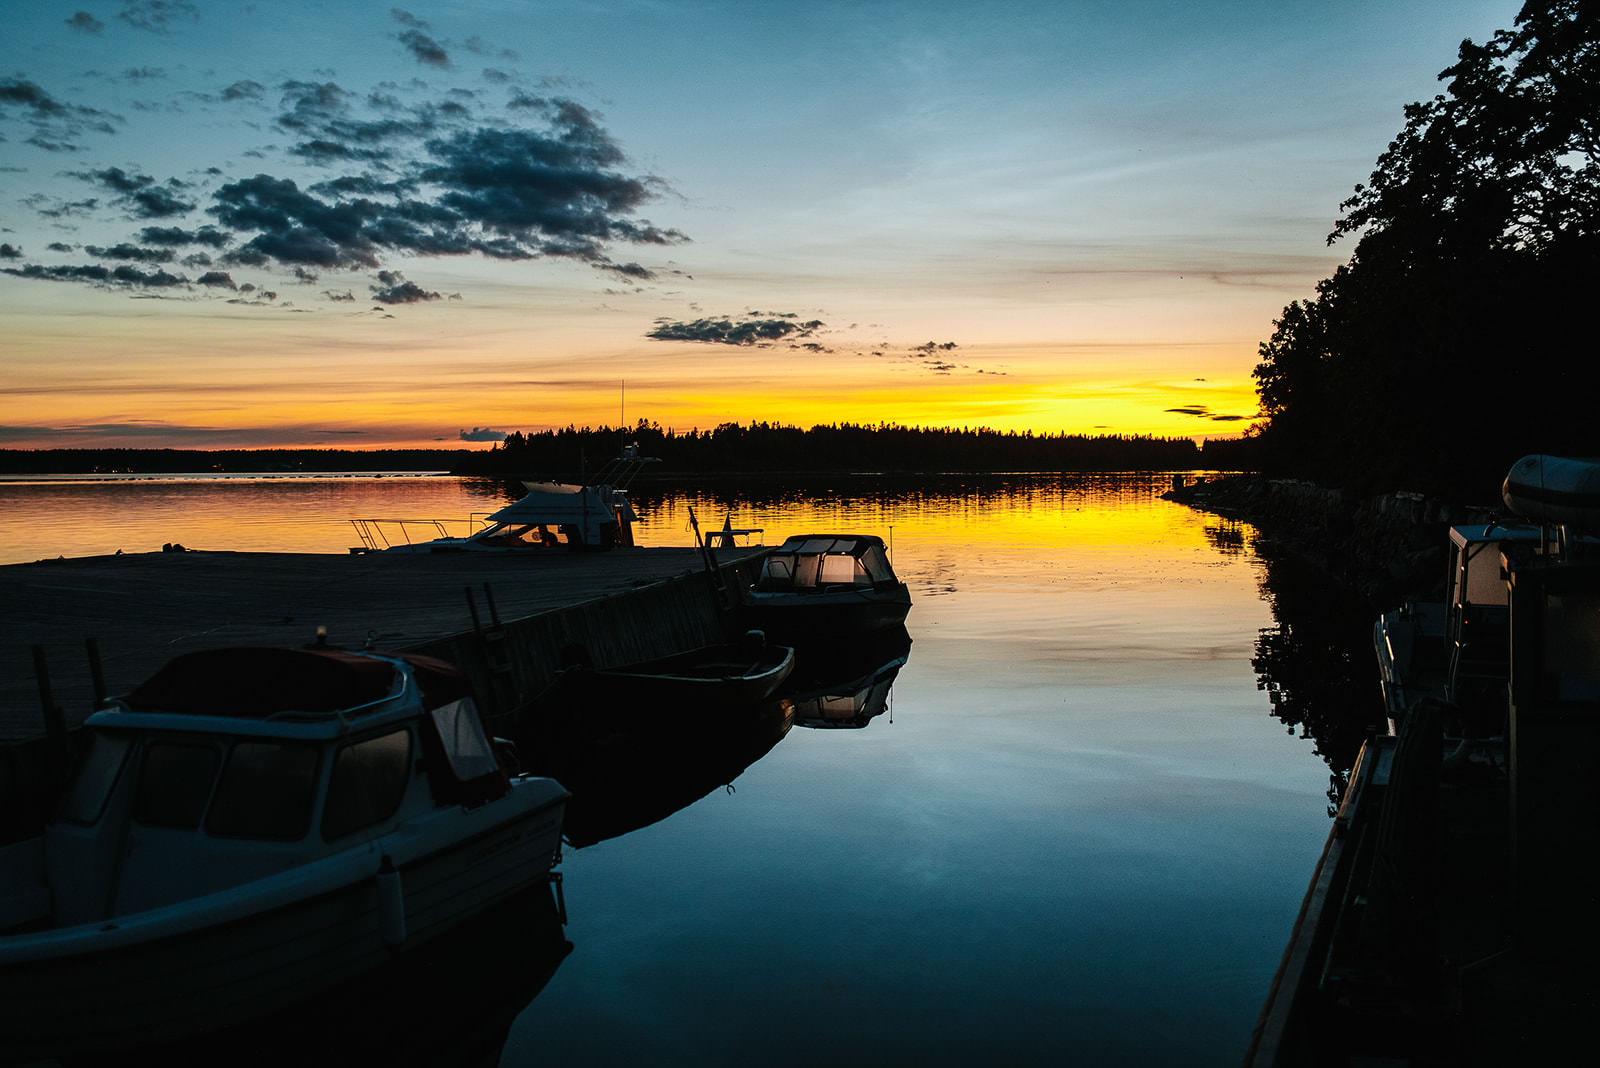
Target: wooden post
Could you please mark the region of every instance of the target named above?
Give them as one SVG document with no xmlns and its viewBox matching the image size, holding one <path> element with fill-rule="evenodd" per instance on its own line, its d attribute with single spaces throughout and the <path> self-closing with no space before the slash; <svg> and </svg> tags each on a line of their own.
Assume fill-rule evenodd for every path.
<svg viewBox="0 0 1600 1068">
<path fill-rule="evenodd" d="M 99 654 L 97 640 L 93 638 L 86 638 L 85 643 L 91 676 L 94 700 L 94 709 L 97 710 L 105 703 L 107 695 L 101 660 Z"/>
<path fill-rule="evenodd" d="M 68 769 L 67 750 L 67 739 L 63 711 L 55 702 L 50 682 L 44 646 L 35 644 L 32 648 L 36 678 L 39 690 L 44 724 L 49 746 L 54 756 L 57 776 L 64 778 Z"/>
</svg>

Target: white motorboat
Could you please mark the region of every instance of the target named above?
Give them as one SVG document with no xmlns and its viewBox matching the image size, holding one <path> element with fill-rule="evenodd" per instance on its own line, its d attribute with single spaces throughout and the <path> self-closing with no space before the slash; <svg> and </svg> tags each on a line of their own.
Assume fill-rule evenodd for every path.
<svg viewBox="0 0 1600 1068">
<path fill-rule="evenodd" d="M 765 558 L 758 580 L 742 595 L 749 627 L 764 630 L 775 641 L 792 645 L 838 642 L 902 625 L 912 604 L 908 587 L 895 576 L 882 539 L 872 535 L 811 534 L 790 537 Z"/>
<path fill-rule="evenodd" d="M 523 481 L 524 497 L 488 515 L 469 518 L 465 534 L 451 535 L 448 520 L 430 519 L 364 518 L 350 520 L 363 544 L 351 548 L 350 553 L 387 552 L 397 553 L 483 551 L 524 551 L 555 547 L 589 550 L 601 550 L 634 545 L 632 527 L 638 520 L 627 494 L 627 485 L 645 464 L 659 462 L 656 458 L 639 456 L 636 446 L 629 446 L 599 472 L 594 483 L 580 484 L 545 481 Z M 423 540 L 412 541 L 413 532 L 434 535 Z"/>
<path fill-rule="evenodd" d="M 0 1025 L 5 1054 L 26 1059 L 121 1049 L 238 1024 L 317 995 L 435 937 L 549 875 L 559 846 L 567 790 L 551 779 L 507 774 L 485 734 L 463 676 L 451 665 L 421 657 L 252 648 L 204 651 L 180 657 L 87 721 L 89 746 L 58 815 L 41 836 L 0 848 Z"/>
</svg>

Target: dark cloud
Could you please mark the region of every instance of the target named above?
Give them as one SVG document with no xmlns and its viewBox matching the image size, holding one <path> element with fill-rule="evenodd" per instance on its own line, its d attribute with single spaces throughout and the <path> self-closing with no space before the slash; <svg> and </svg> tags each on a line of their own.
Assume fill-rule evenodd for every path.
<svg viewBox="0 0 1600 1068">
<path fill-rule="evenodd" d="M 46 246 L 48 250 L 65 253 L 74 251 L 74 246 L 63 242 L 51 242 Z"/>
<path fill-rule="evenodd" d="M 138 288 L 170 288 L 187 285 L 187 278 L 158 269 L 148 271 L 132 265 L 124 264 L 111 268 L 100 265 L 51 265 L 27 264 L 17 268 L 2 268 L 0 272 L 27 279 L 70 282 L 80 282 Z"/>
<path fill-rule="evenodd" d="M 231 241 L 230 235 L 211 226 L 204 226 L 194 230 L 173 226 L 149 226 L 142 228 L 139 232 L 140 239 L 148 245 L 158 245 L 177 247 L 198 244 L 220 249 L 226 247 Z"/>
<path fill-rule="evenodd" d="M 135 29 L 161 34 L 169 33 L 174 22 L 180 21 L 197 22 L 199 18 L 197 8 L 186 0 L 124 0 L 124 9 L 116 16 Z"/>
<path fill-rule="evenodd" d="M 104 24 L 88 12 L 78 11 L 69 18 L 64 20 L 66 25 L 75 30 L 88 33 L 99 34 L 103 29 Z"/>
<path fill-rule="evenodd" d="M 469 431 L 462 428 L 459 433 L 459 440 L 472 442 L 503 441 L 507 436 L 507 432 L 494 430 L 486 427 L 476 427 Z"/>
<path fill-rule="evenodd" d="M 20 248 L 14 246 L 9 243 L 0 243 L 0 259 L 14 259 L 21 258 L 22 252 Z"/>
<path fill-rule="evenodd" d="M 444 47 L 427 35 L 416 29 L 408 29 L 396 35 L 397 40 L 408 49 L 419 63 L 447 69 L 450 65 L 449 57 Z"/>
<path fill-rule="evenodd" d="M 202 286 L 235 290 L 239 288 L 227 271 L 208 271 L 200 276 L 195 280 L 196 284 Z"/>
<path fill-rule="evenodd" d="M 97 109 L 64 103 L 35 83 L 22 78 L 0 78 L 0 117 L 18 117 L 32 126 L 32 133 L 25 141 L 45 150 L 60 152 L 78 151 L 81 147 L 76 141 L 85 133 L 94 132 L 109 134 L 115 132 L 114 123 L 122 121 L 119 117 Z"/>
<path fill-rule="evenodd" d="M 953 342 L 938 343 L 930 341 L 921 345 L 913 347 L 911 351 L 929 356 L 942 352 L 954 351 L 959 346 Z"/>
<path fill-rule="evenodd" d="M 400 272 L 380 271 L 378 275 L 379 283 L 368 286 L 374 299 L 383 304 L 407 304 L 443 299 L 440 293 L 426 290 L 412 282 L 404 279 Z"/>
<path fill-rule="evenodd" d="M 175 178 L 159 184 L 151 175 L 131 174 L 116 166 L 96 171 L 69 172 L 70 175 L 101 186 L 117 194 L 117 201 L 132 212 L 136 218 L 167 218 L 188 213 L 197 206 L 194 202 L 183 199 L 178 192 L 188 187 Z"/>
<path fill-rule="evenodd" d="M 233 83 L 224 89 L 221 94 L 222 99 L 226 101 L 247 100 L 258 100 L 264 97 L 266 91 L 264 86 L 252 80 L 241 80 Z"/>
<path fill-rule="evenodd" d="M 57 281 L 73 281 L 105 283 L 111 280 L 111 269 L 101 265 L 80 265 L 76 266 L 28 264 L 18 268 L 0 268 L 0 272 L 22 278 Z"/>
<path fill-rule="evenodd" d="M 497 47 L 485 41 L 476 34 L 467 38 L 462 44 L 468 51 L 481 56 L 492 56 L 499 59 L 515 62 L 520 59 L 520 54 L 513 50 Z M 486 70 L 483 72 L 486 78 L 502 72 Z"/>
<path fill-rule="evenodd" d="M 149 263 L 167 263 L 176 257 L 170 248 L 152 248 L 125 243 L 107 247 L 91 245 L 85 245 L 85 251 L 98 258 L 128 260 Z"/>
<path fill-rule="evenodd" d="M 95 210 L 99 203 L 98 198 L 90 198 L 79 201 L 63 201 L 37 194 L 22 198 L 21 202 L 33 210 L 42 217 L 52 219 L 68 218 Z"/>
<path fill-rule="evenodd" d="M 123 243 L 104 241 L 93 255 L 164 263 L 188 245 L 214 250 L 220 266 L 299 271 L 303 282 L 328 269 L 383 270 L 393 257 L 478 255 L 501 260 L 573 258 L 633 284 L 656 278 L 650 266 L 611 254 L 619 244 L 664 246 L 688 241 L 687 235 L 638 217 L 642 208 L 668 190 L 661 178 L 635 172 L 596 112 L 566 98 L 519 95 L 505 114 L 476 116 L 485 106 L 481 90 L 434 91 L 419 83 L 382 85 L 358 94 L 331 80 L 283 81 L 274 126 L 291 137 L 288 145 L 262 147 L 255 156 L 311 162 L 334 173 L 311 184 L 283 176 L 268 163 L 255 176 L 230 179 L 215 167 L 206 172 L 223 179 L 202 196 L 197 186 L 175 178 L 161 179 L 134 165 L 93 167 L 66 172 L 109 195 L 70 203 L 37 195 L 21 201 L 42 216 L 58 219 L 106 207 L 120 209 L 129 219 L 157 221 Z M 0 81 L 0 115 L 39 123 L 80 124 L 86 116 L 29 81 Z M 402 281 L 374 287 L 381 304 L 439 299 L 441 295 Z M 224 100 L 257 100 L 267 92 L 259 83 L 240 79 L 220 92 Z M 29 277 L 106 282 L 93 274 L 42 266 Z M 190 6 L 146 4 L 129 8 L 169 23 Z M 424 28 L 415 17 L 397 10 L 395 17 L 408 31 Z M 190 266 L 213 266 L 203 253 L 185 260 Z M 203 210 L 211 219 L 195 226 L 194 213 Z M 155 273 L 152 285 L 172 284 Z"/>
<path fill-rule="evenodd" d="M 1253 417 L 1247 416 L 1215 413 L 1209 407 L 1201 405 L 1172 408 L 1164 410 L 1170 414 L 1182 414 L 1219 422 L 1226 422 L 1243 421 Z"/>
<path fill-rule="evenodd" d="M 0 425 L 0 441 L 21 441 L 59 438 L 63 445 L 75 440 L 80 443 L 105 445 L 122 440 L 146 441 L 163 439 L 200 445 L 222 441 L 241 446 L 293 446 L 326 440 L 369 435 L 369 431 L 296 426 L 252 427 L 219 427 L 176 424 L 153 420 L 131 420 L 126 422 L 40 426 Z"/>
<path fill-rule="evenodd" d="M 530 103 L 547 123 L 544 129 L 478 127 L 424 140 L 421 160 L 407 174 L 347 174 L 302 190 L 295 181 L 263 174 L 222 185 L 209 209 L 224 227 L 247 237 L 237 255 L 265 257 L 290 266 L 376 268 L 390 251 L 430 255 L 480 254 L 504 260 L 553 256 L 581 259 L 624 277 L 648 280 L 652 272 L 637 263 L 614 263 L 605 251 L 611 242 L 664 245 L 686 241 L 686 235 L 629 217 L 663 187 L 658 180 L 619 172 L 624 155 L 590 111 L 570 102 L 547 100 Z M 438 110 L 375 121 L 356 119 L 345 110 L 351 95 L 331 83 L 291 83 L 280 124 L 316 134 L 292 150 L 331 161 L 368 161 L 389 154 L 391 145 L 439 127 Z"/>
<path fill-rule="evenodd" d="M 656 340 L 697 342 L 744 346 L 769 343 L 780 340 L 796 340 L 810 336 L 825 324 L 818 320 L 800 321 L 795 317 L 770 318 L 717 319 L 705 318 L 689 322 L 657 320 L 657 327 L 644 336 Z"/>
</svg>

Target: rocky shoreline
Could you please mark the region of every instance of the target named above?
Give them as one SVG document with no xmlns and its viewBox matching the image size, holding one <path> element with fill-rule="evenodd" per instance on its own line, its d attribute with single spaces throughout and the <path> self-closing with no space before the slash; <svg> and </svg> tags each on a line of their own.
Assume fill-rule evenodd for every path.
<svg viewBox="0 0 1600 1068">
<path fill-rule="evenodd" d="M 1484 523 L 1503 517 L 1503 511 L 1487 506 L 1461 505 L 1406 491 L 1364 497 L 1304 481 L 1243 474 L 1222 476 L 1175 487 L 1162 497 L 1191 507 L 1253 524 L 1263 535 L 1312 560 L 1324 570 L 1361 593 L 1380 611 L 1414 598 L 1441 597 L 1448 564 L 1446 531 L 1450 525 Z"/>
</svg>

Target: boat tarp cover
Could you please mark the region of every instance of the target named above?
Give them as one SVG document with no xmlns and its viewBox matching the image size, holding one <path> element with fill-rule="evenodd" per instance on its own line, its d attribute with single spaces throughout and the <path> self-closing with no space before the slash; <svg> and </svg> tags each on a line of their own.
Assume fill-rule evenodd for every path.
<svg viewBox="0 0 1600 1068">
<path fill-rule="evenodd" d="M 260 718 L 287 711 L 330 713 L 379 701 L 391 694 L 395 674 L 393 665 L 381 659 L 336 651 L 264 648 L 227 648 L 192 652 L 173 659 L 125 698 L 131 707 L 188 714 Z"/>
<path fill-rule="evenodd" d="M 614 521 L 612 510 L 607 505 L 611 492 L 609 487 L 580 486 L 561 484 L 529 484 L 535 486 L 524 497 L 491 514 L 488 518 L 493 523 L 564 525 L 575 524 L 591 516 L 602 522 Z"/>
<path fill-rule="evenodd" d="M 867 586 L 896 581 L 881 540 L 873 536 L 806 535 L 789 538 L 766 559 L 758 583 L 760 589 L 801 588 L 834 585 Z"/>
</svg>

